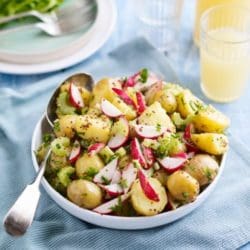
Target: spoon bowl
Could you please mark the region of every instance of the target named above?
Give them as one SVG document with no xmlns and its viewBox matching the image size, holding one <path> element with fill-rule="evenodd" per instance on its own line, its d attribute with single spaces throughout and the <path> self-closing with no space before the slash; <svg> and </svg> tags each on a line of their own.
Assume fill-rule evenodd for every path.
<svg viewBox="0 0 250 250">
<path fill-rule="evenodd" d="M 53 127 L 53 122 L 57 119 L 56 112 L 56 103 L 58 95 L 59 95 L 61 86 L 67 82 L 68 83 L 72 83 L 77 86 L 81 87 L 85 87 L 87 90 L 91 91 L 93 87 L 94 83 L 94 81 L 91 75 L 84 73 L 77 73 L 79 74 L 75 74 L 69 77 L 58 86 L 51 97 L 49 101 L 47 106 L 45 115 L 46 115 L 47 120 L 51 127 Z"/>
</svg>

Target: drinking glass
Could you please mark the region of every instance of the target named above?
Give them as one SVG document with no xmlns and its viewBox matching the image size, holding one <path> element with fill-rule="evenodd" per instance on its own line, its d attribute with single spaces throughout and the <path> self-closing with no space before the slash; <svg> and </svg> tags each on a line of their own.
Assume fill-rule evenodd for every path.
<svg viewBox="0 0 250 250">
<path fill-rule="evenodd" d="M 209 9 L 202 15 L 200 27 L 200 51 L 201 73 L 201 87 L 204 94 L 211 99 L 218 102 L 229 102 L 237 99 L 241 96 L 243 92 L 249 77 L 250 53 L 250 11 L 247 9 L 236 5 L 232 5 L 222 5 Z"/>
<path fill-rule="evenodd" d="M 183 0 L 135 0 L 136 6 L 135 12 L 142 23 L 142 27 L 141 25 L 143 35 L 152 43 L 152 45 L 162 51 L 168 51 L 173 48 L 176 44 L 180 18 Z"/>
</svg>

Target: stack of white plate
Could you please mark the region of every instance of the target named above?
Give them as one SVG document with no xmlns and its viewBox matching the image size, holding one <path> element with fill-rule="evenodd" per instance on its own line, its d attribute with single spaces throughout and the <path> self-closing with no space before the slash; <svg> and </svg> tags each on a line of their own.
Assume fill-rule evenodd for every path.
<svg viewBox="0 0 250 250">
<path fill-rule="evenodd" d="M 97 4 L 97 15 L 95 20 L 91 26 L 87 29 L 76 32 L 69 35 L 58 37 L 51 37 L 38 30 L 32 29 L 14 33 L 8 34 L 8 36 L 1 37 L 0 42 L 0 72 L 4 73 L 25 74 L 33 74 L 50 72 L 71 66 L 85 59 L 101 48 L 110 36 L 115 24 L 117 15 L 113 0 L 96 0 Z"/>
</svg>

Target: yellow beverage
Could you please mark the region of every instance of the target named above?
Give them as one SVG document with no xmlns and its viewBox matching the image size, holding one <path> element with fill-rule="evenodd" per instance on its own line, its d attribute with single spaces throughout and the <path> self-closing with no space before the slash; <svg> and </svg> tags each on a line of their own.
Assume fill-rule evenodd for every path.
<svg viewBox="0 0 250 250">
<path fill-rule="evenodd" d="M 195 26 L 193 35 L 194 39 L 195 42 L 198 47 L 199 43 L 199 38 L 200 24 L 200 20 L 202 13 L 208 9 L 217 5 L 226 4 L 237 4 L 250 9 L 250 0 L 196 0 L 197 2 L 196 9 Z M 215 19 L 214 21 L 215 23 L 220 22 L 220 18 L 218 15 L 218 20 Z"/>
<path fill-rule="evenodd" d="M 224 27 L 226 28 L 217 28 L 207 32 L 206 41 L 202 41 L 200 50 L 201 54 L 201 87 L 205 95 L 214 101 L 227 102 L 237 99 L 242 94 L 248 78 L 250 69 L 250 45 L 248 41 L 250 35 L 245 32 L 232 28 Z"/>
</svg>

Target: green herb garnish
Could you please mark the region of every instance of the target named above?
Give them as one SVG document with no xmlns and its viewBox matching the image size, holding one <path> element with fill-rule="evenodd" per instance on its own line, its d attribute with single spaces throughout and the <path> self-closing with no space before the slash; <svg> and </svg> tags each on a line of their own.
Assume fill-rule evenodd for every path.
<svg viewBox="0 0 250 250">
<path fill-rule="evenodd" d="M 105 176 L 101 176 L 102 182 L 106 185 L 110 184 L 110 180 L 108 180 Z"/>
<path fill-rule="evenodd" d="M 121 179 L 119 183 L 119 185 L 123 188 L 127 188 L 128 187 L 127 180 L 123 179 Z"/>
<path fill-rule="evenodd" d="M 93 167 L 89 167 L 85 173 L 84 174 L 83 178 L 88 180 L 92 181 L 94 177 L 98 172 L 98 170 Z"/>
<path fill-rule="evenodd" d="M 156 128 L 157 131 L 159 132 L 161 129 L 161 124 L 157 123 Z"/>
<path fill-rule="evenodd" d="M 123 209 L 122 202 L 122 201 L 120 197 L 118 199 L 118 203 L 109 209 L 113 210 L 112 211 L 112 212 L 120 214 L 118 213 L 122 213 L 122 207 Z"/>
<path fill-rule="evenodd" d="M 146 82 L 148 78 L 148 70 L 145 68 L 141 70 L 140 73 L 140 77 L 139 81 L 143 83 L 147 83 Z"/>
<path fill-rule="evenodd" d="M 47 146 L 52 140 L 52 135 L 47 133 L 43 135 L 43 141 Z"/>
</svg>

